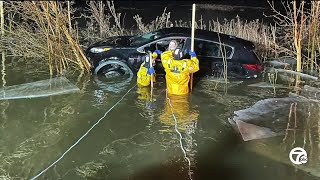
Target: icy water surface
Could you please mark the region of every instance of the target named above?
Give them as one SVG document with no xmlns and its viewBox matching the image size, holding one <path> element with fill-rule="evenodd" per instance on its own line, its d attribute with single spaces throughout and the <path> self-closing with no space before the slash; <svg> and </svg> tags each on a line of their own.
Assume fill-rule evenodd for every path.
<svg viewBox="0 0 320 180">
<path fill-rule="evenodd" d="M 291 164 L 278 160 L 283 159 L 288 160 L 288 151 L 281 151 L 278 143 L 282 141 L 283 136 L 262 140 L 243 142 L 240 136 L 231 127 L 228 122 L 228 118 L 233 118 L 234 112 L 251 106 L 260 100 L 273 97 L 273 89 L 250 87 L 248 85 L 262 80 L 246 80 L 242 83 L 236 82 L 229 85 L 226 92 L 223 84 L 217 84 L 209 79 L 205 79 L 195 84 L 193 92 L 187 98 L 177 97 L 170 97 L 170 102 L 166 99 L 164 79 L 159 79 L 155 84 L 152 101 L 150 98 L 150 89 L 137 88 L 135 81 L 113 92 L 96 83 L 92 76 L 79 76 L 75 74 L 67 76 L 71 83 L 75 84 L 81 91 L 76 93 L 29 99 L 0 100 L 0 179 L 29 179 L 34 177 L 63 155 L 69 147 L 78 142 L 70 151 L 53 166 L 41 175 L 38 179 L 135 179 L 139 180 L 156 179 L 176 180 L 189 179 L 236 179 L 240 180 L 255 179 L 300 179 L 317 179 L 316 177 L 297 168 Z M 6 83 L 1 85 L 9 86 L 41 80 L 48 79 L 48 73 L 41 71 L 24 71 L 28 66 L 11 63 L 7 65 L 6 75 L 1 74 Z M 284 89 L 276 91 L 278 97 L 286 97 L 288 92 Z M 97 125 L 80 141 L 77 141 L 95 124 Z M 261 145 L 266 152 L 261 152 Z M 172 115 L 171 103 L 175 117 Z M 105 113 L 113 107 L 110 113 Z"/>
</svg>

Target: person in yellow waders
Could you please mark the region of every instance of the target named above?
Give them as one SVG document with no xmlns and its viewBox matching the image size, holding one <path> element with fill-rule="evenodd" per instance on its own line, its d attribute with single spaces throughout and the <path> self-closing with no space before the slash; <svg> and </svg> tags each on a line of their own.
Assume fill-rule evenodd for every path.
<svg viewBox="0 0 320 180">
<path fill-rule="evenodd" d="M 156 59 L 157 55 L 155 52 L 153 53 L 152 54 L 152 59 L 149 58 L 149 55 L 143 56 L 143 58 L 142 58 L 144 62 L 141 65 L 137 74 L 137 81 L 138 87 L 145 87 L 150 86 L 151 80 L 151 74 L 154 74 L 153 78 L 153 82 L 155 82 L 155 76 L 154 67 L 154 62 L 152 62 L 152 66 L 150 66 L 150 61 L 154 61 Z"/>
<path fill-rule="evenodd" d="M 142 87 L 149 86 L 151 81 L 151 74 L 154 74 L 154 83 L 155 81 L 155 75 L 154 68 L 152 67 L 150 67 L 149 56 L 144 56 L 143 58 L 144 62 L 141 65 L 137 74 L 137 83 L 139 87 Z M 168 50 L 163 53 L 165 54 L 170 54 L 172 55 L 178 44 L 177 41 L 173 40 L 169 42 Z M 152 53 L 152 57 L 153 61 L 162 53 L 160 50 L 154 50 L 156 51 Z M 155 64 L 153 63 L 152 63 L 153 65 Z"/>
<path fill-rule="evenodd" d="M 167 51 L 161 54 L 161 61 L 166 73 L 166 81 L 168 94 L 179 95 L 185 95 L 189 93 L 189 88 L 188 86 L 190 78 L 190 74 L 199 71 L 199 61 L 194 51 L 190 51 L 189 53 L 191 57 L 191 59 L 187 59 L 183 58 L 185 56 L 179 48 L 175 49 L 173 56 L 172 54 L 171 54 Z"/>
<path fill-rule="evenodd" d="M 199 115 L 197 111 L 190 111 L 189 103 L 188 99 L 190 74 L 199 71 L 199 62 L 194 51 L 190 51 L 189 54 L 192 58 L 190 59 L 183 58 L 186 57 L 178 47 L 173 53 L 173 54 L 167 51 L 161 54 L 161 61 L 166 73 L 167 99 L 165 106 L 164 112 L 160 117 L 160 121 L 165 124 L 171 126 L 175 125 L 175 121 L 173 120 L 172 113 L 173 112 L 177 121 L 178 125 L 178 129 L 184 131 L 188 127 L 193 127 L 192 124 L 194 124 L 198 118 Z"/>
<path fill-rule="evenodd" d="M 145 100 L 147 104 L 146 105 L 147 108 L 151 108 L 153 99 L 150 98 L 152 98 L 150 94 L 151 88 L 150 90 L 151 78 L 153 78 L 153 82 L 155 82 L 155 78 L 154 65 L 154 60 L 156 59 L 157 55 L 156 53 L 152 53 L 152 58 L 151 60 L 149 54 L 146 55 L 142 57 L 143 61 L 143 62 L 141 65 L 137 74 L 137 86 L 138 84 L 137 92 L 139 95 L 138 99 L 143 100 Z M 152 63 L 149 62 L 152 61 Z M 150 75 L 154 74 L 153 75 L 153 76 Z"/>
<path fill-rule="evenodd" d="M 149 101 L 150 99 L 150 91 L 149 87 L 151 83 L 151 74 L 153 74 L 153 82 L 157 81 L 156 80 L 156 75 L 154 70 L 154 66 L 150 67 L 149 55 L 147 55 L 143 57 L 143 61 L 144 61 L 141 65 L 137 74 L 137 81 L 138 87 L 137 91 L 140 96 L 139 95 L 139 99 L 141 99 L 141 97 L 148 97 L 144 100 Z M 169 42 L 168 50 L 164 52 L 166 53 L 173 54 L 173 52 L 176 48 L 178 44 L 178 42 L 174 40 L 173 40 Z M 153 66 L 155 60 L 162 52 L 159 50 L 154 50 L 156 51 L 152 53 Z M 149 94 L 147 93 L 148 91 L 149 93 Z M 147 103 L 150 104 L 150 102 Z"/>
</svg>

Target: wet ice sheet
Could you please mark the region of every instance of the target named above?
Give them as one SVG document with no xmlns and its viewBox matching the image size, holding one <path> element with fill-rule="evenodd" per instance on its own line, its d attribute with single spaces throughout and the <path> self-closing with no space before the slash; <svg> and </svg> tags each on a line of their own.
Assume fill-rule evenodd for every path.
<svg viewBox="0 0 320 180">
<path fill-rule="evenodd" d="M 275 60 L 271 61 L 267 61 L 267 63 L 275 67 L 286 67 L 291 65 L 288 63 Z"/>
<path fill-rule="evenodd" d="M 205 91 L 212 89 L 215 90 L 223 90 L 227 88 L 235 87 L 243 83 L 243 81 L 232 80 L 226 80 L 222 78 L 210 77 L 206 78 L 204 78 L 200 80 L 200 83 L 199 83 L 201 87 L 200 88 Z"/>
<path fill-rule="evenodd" d="M 263 82 L 259 82 L 261 83 L 257 83 L 248 85 L 248 86 L 253 87 L 268 88 L 272 88 L 276 87 L 274 88 L 279 88 L 288 89 L 288 86 L 285 86 L 280 84 L 276 84 L 272 85 L 271 83 Z"/>
<path fill-rule="evenodd" d="M 301 96 L 303 96 L 307 98 L 316 100 L 320 100 L 320 89 L 315 87 L 310 87 L 312 86 L 305 85 L 303 89 L 301 91 Z"/>
<path fill-rule="evenodd" d="M 235 123 L 244 141 L 248 141 L 250 140 L 267 138 L 277 136 L 282 134 L 280 133 L 276 133 L 272 131 L 268 128 L 258 126 L 248 123 L 244 122 L 240 120 L 236 120 L 236 122 Z"/>
<path fill-rule="evenodd" d="M 278 98 L 274 98 L 266 99 L 259 101 L 251 107 L 246 109 L 240 110 L 234 112 L 235 116 L 231 119 L 228 120 L 233 126 L 241 135 L 244 140 L 248 140 L 259 139 L 268 137 L 272 137 L 275 135 L 279 135 L 284 134 L 284 132 L 287 128 L 289 116 L 293 117 L 295 115 L 299 124 L 302 124 L 304 120 L 308 118 L 308 113 L 317 113 L 315 107 L 319 107 L 319 103 L 309 99 L 303 97 L 295 96 L 297 97 Z M 245 126 L 242 122 L 243 128 L 239 127 L 239 121 L 246 123 Z M 270 132 L 275 132 L 275 134 Z"/>
<path fill-rule="evenodd" d="M 235 116 L 231 119 L 229 121 L 236 131 L 238 131 L 244 141 L 248 141 L 244 145 L 248 150 L 269 158 L 289 165 L 293 165 L 289 158 L 290 151 L 295 147 L 301 147 L 305 149 L 308 155 L 308 162 L 305 164 L 297 166 L 296 167 L 317 177 L 320 177 L 320 142 L 320 123 L 319 119 L 320 113 L 320 101 L 315 100 L 315 96 L 319 90 L 318 88 L 305 87 L 300 95 L 306 96 L 291 95 L 290 97 L 282 98 L 276 98 L 266 99 L 259 101 L 251 107 L 243 110 L 235 111 Z M 277 134 L 282 135 L 274 138 L 270 138 Z"/>
<path fill-rule="evenodd" d="M 12 99 L 31 98 L 43 97 L 62 94 L 73 93 L 81 91 L 78 87 L 71 83 L 70 82 L 67 78 L 63 77 L 57 77 L 51 79 L 43 80 L 30 83 L 15 85 L 3 88 L 0 89 L 0 100 Z"/>
</svg>

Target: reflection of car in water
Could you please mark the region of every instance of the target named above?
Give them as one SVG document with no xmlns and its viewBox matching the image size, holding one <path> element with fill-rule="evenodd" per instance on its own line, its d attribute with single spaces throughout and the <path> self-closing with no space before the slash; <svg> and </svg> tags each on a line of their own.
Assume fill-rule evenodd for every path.
<svg viewBox="0 0 320 180">
<path fill-rule="evenodd" d="M 111 77 L 121 77 L 130 81 L 132 74 L 135 74 L 138 70 L 142 62 L 142 58 L 145 54 L 145 50 L 155 51 L 157 49 L 165 51 L 168 45 L 171 40 L 177 40 L 185 53 L 187 55 L 190 49 L 191 39 L 191 28 L 171 27 L 173 28 L 166 28 L 139 36 L 123 36 L 111 37 L 92 45 L 87 49 L 86 54 L 93 68 L 92 70 L 94 74 L 101 74 L 108 78 Z M 195 30 L 195 44 L 194 49 L 200 62 L 200 71 L 194 74 L 197 77 L 217 75 L 221 75 L 224 70 L 223 61 L 226 59 L 228 63 L 227 75 L 239 78 L 250 78 L 257 77 L 260 70 L 262 70 L 260 63 L 254 51 L 254 47 L 253 43 L 242 39 L 227 35 L 205 30 Z M 158 58 L 155 68 L 157 75 L 165 74 L 160 60 Z"/>
</svg>

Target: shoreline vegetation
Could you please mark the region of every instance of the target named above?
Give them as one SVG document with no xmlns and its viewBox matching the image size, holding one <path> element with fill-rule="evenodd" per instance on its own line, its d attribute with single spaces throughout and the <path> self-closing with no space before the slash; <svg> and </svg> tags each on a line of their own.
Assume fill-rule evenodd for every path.
<svg viewBox="0 0 320 180">
<path fill-rule="evenodd" d="M 79 17 L 74 16 L 76 11 L 80 13 L 80 9 L 75 9 L 72 1 L 58 2 L 49 1 L 31 2 L 4 2 L 3 9 L 5 21 L 3 30 L 4 34 L 1 38 L 0 43 L 1 51 L 5 51 L 8 56 L 20 56 L 24 57 L 29 61 L 34 61 L 38 63 L 47 64 L 50 75 L 57 74 L 61 74 L 71 69 L 79 69 L 83 71 L 90 72 L 90 65 L 85 56 L 84 49 L 90 44 L 99 40 L 112 36 L 141 34 L 167 27 L 175 26 L 182 27 L 191 27 L 191 21 L 171 20 L 171 12 L 167 12 L 165 8 L 162 14 L 158 16 L 151 22 L 144 22 L 142 17 L 138 14 L 132 17 L 135 21 L 136 25 L 136 30 L 127 30 L 125 27 L 125 19 L 122 15 L 116 11 L 113 1 L 108 1 L 88 2 L 86 8 L 82 9 Z M 308 4 L 302 0 L 301 4 L 294 1 L 283 3 L 284 14 L 277 9 L 272 2 L 268 2 L 273 14 L 264 16 L 274 18 L 275 24 L 266 24 L 258 19 L 251 21 L 242 20 L 239 16 L 230 20 L 223 20 L 213 19 L 209 21 L 204 21 L 201 16 L 196 18 L 196 28 L 228 34 L 251 41 L 255 44 L 259 58 L 264 62 L 268 59 L 286 56 L 296 59 L 296 66 L 295 71 L 300 72 L 306 70 L 317 74 L 319 76 L 319 66 L 318 62 L 320 51 L 320 34 L 319 30 L 320 12 L 320 2 L 312 1 Z M 85 20 L 86 24 L 86 28 L 79 28 L 79 19 Z M 203 8 L 203 3 L 199 6 Z"/>
</svg>

